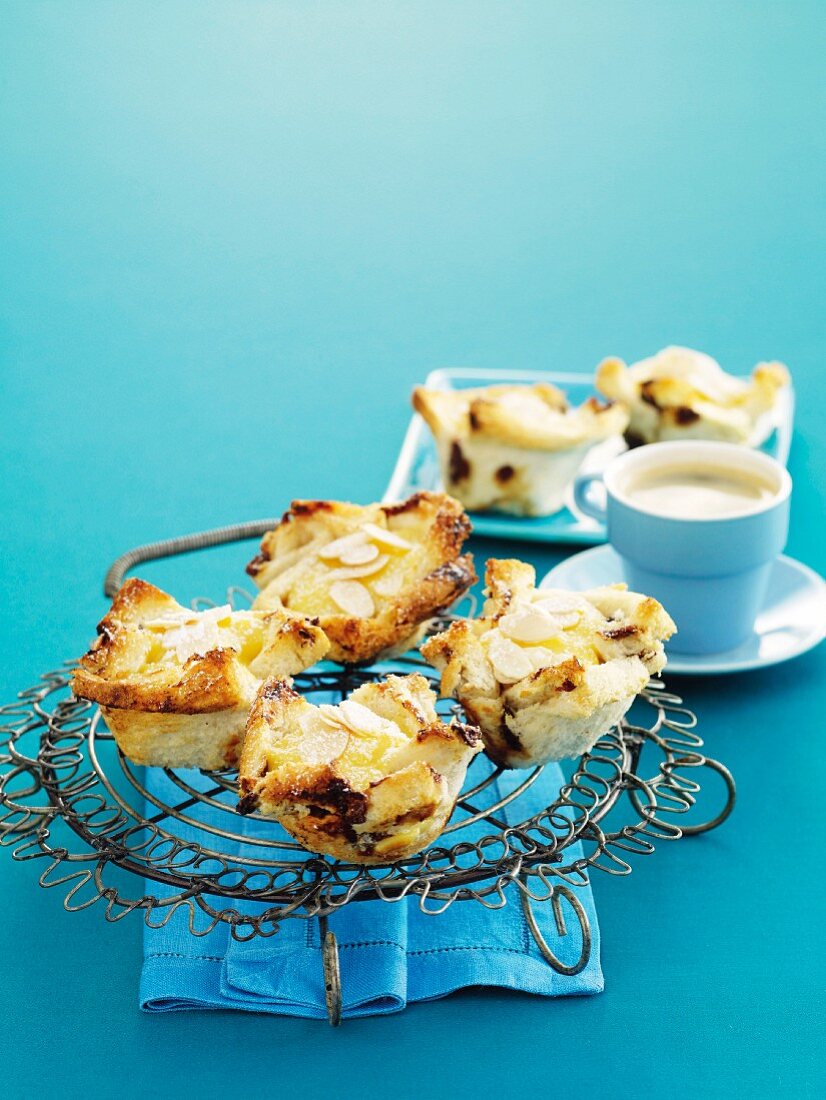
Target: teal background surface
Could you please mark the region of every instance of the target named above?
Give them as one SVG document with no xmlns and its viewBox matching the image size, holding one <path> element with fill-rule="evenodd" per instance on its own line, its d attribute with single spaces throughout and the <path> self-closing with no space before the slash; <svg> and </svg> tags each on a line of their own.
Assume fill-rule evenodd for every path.
<svg viewBox="0 0 826 1100">
<path fill-rule="evenodd" d="M 2 411 L 3 700 L 85 646 L 102 611 L 101 576 L 120 551 L 158 537 L 279 512 L 293 495 L 373 500 L 382 494 L 408 419 L 408 391 L 430 368 L 446 365 L 590 370 L 607 353 L 635 359 L 673 341 L 705 349 L 735 373 L 773 356 L 791 365 L 800 401 L 790 468 L 796 483 L 788 552 L 824 572 L 825 423 L 823 3 L 660 3 L 1 3 L 0 11 L 0 224 Z M 823 1095 L 823 718 L 825 656 L 822 648 L 782 668 L 717 680 L 672 680 L 699 714 L 709 753 L 732 767 L 741 792 L 736 813 L 720 832 L 660 849 L 626 880 L 596 880 L 607 992 L 586 1000 L 553 1002 L 503 993 L 469 992 L 392 1017 L 351 1022 L 337 1032 L 305 1021 L 225 1014 L 149 1017 L 137 1011 L 140 919 L 109 926 L 97 909 L 67 916 L 56 894 L 38 889 L 35 869 L 0 854 L 0 1025 L 4 1095 L 219 1095 L 275 1088 L 282 1096 L 472 1094 L 637 1095 L 680 1088 L 687 1096 Z M 252 548 L 243 546 L 147 570 L 183 598 L 236 580 Z M 564 551 L 475 541 L 476 555 L 518 552 L 544 572 Z"/>
</svg>

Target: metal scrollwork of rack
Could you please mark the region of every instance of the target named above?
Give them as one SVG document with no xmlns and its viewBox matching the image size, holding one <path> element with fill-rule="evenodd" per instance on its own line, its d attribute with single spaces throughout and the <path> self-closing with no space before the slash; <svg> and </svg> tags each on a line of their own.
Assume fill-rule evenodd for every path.
<svg viewBox="0 0 826 1100">
<path fill-rule="evenodd" d="M 534 814 L 520 813 L 523 797 L 542 772 L 541 767 L 512 774 L 503 794 L 502 771 L 480 757 L 472 764 L 455 813 L 436 845 L 400 863 L 365 867 L 309 854 L 274 824 L 261 821 L 248 830 L 236 813 L 235 774 L 229 771 L 202 773 L 166 770 L 162 795 L 118 750 L 96 707 L 70 694 L 71 664 L 65 665 L 0 709 L 0 845 L 10 848 L 15 859 L 39 861 L 41 886 L 63 890 L 67 911 L 101 904 L 109 922 L 140 911 L 148 925 L 159 926 L 184 909 L 193 935 L 204 935 L 223 921 L 238 940 L 274 935 L 283 920 L 300 918 L 320 921 L 329 1020 L 335 1025 L 341 1018 L 341 991 L 335 935 L 327 926 L 328 916 L 345 905 L 367 900 L 398 902 L 407 897 L 435 917 L 456 902 L 496 908 L 518 901 L 545 961 L 561 974 L 576 974 L 586 966 L 591 952 L 590 927 L 577 893 L 592 871 L 625 876 L 634 858 L 653 853 L 657 842 L 709 831 L 727 818 L 735 804 L 735 782 L 726 767 L 703 754 L 694 714 L 659 681 L 652 681 L 626 719 L 606 733 L 577 763 L 553 802 Z M 141 562 L 261 534 L 272 521 L 260 521 L 141 547 L 118 560 L 106 576 L 107 596 L 116 591 L 127 569 Z M 361 683 L 387 672 L 382 668 L 322 668 L 295 676 L 296 688 L 312 700 L 340 700 Z M 547 944 L 534 915 L 534 903 L 550 903 L 561 940 L 578 928 L 579 958 L 564 963 Z M 718 773 L 726 787 L 725 803 L 713 819 L 692 821 L 703 769 Z M 437 685 L 432 669 L 415 653 L 393 661 L 399 671 L 419 671 Z M 250 597 L 235 587 L 227 593 L 234 606 Z M 449 700 L 439 704 L 444 717 L 461 710 Z"/>
</svg>

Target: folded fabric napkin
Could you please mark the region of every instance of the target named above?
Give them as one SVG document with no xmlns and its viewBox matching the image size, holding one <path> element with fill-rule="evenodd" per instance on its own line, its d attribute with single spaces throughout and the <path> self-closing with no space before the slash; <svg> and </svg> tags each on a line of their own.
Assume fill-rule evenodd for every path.
<svg viewBox="0 0 826 1100">
<path fill-rule="evenodd" d="M 344 1016 L 351 1017 L 400 1011 L 408 1004 L 440 997 L 466 986 L 497 986 L 548 996 L 593 994 L 604 989 L 599 956 L 599 933 L 590 885 L 575 891 L 589 919 L 594 944 L 589 962 L 577 976 L 559 974 L 545 962 L 528 928 L 516 885 L 506 890 L 507 906 L 490 911 L 474 900 L 456 902 L 439 915 L 421 913 L 417 897 L 397 902 L 370 901 L 350 903 L 329 917 L 329 926 L 338 939 Z M 180 908 L 163 928 L 145 928 L 140 1004 L 148 1012 L 193 1009 L 236 1009 L 325 1019 L 326 1005 L 318 919 L 285 918 L 275 936 L 235 942 L 224 922 L 201 938 L 191 935 L 186 908 Z M 556 796 L 563 776 L 552 764 L 520 798 L 497 813 L 513 824 L 541 810 Z M 254 842 L 221 848 L 255 856 L 254 840 L 262 836 L 284 835 L 277 824 L 239 817 L 227 827 L 227 811 L 198 805 L 193 811 L 204 824 L 234 829 Z M 550 903 L 532 903 L 539 928 L 556 956 L 570 963 L 576 959 L 581 941 L 575 920 L 568 942 L 558 935 Z M 161 769 L 147 769 L 146 789 L 161 801 L 175 806 L 185 797 Z M 175 822 L 175 833 L 210 844 L 209 833 Z M 498 797 L 526 776 L 508 772 L 497 780 Z M 489 834 L 493 827 L 484 821 L 461 831 L 461 839 Z M 215 901 L 220 906 L 234 904 L 243 913 L 261 912 L 260 903 Z M 169 898 L 175 891 L 147 881 L 147 893 Z M 209 780 L 197 773 L 181 773 L 192 786 L 202 789 Z M 489 764 L 484 757 L 473 766 L 474 781 Z M 157 806 L 148 806 L 149 816 L 157 814 Z M 575 859 L 578 847 L 566 853 Z"/>
<path fill-rule="evenodd" d="M 547 964 L 530 932 L 516 886 L 510 884 L 505 907 L 491 911 L 475 900 L 454 902 L 442 914 L 422 913 L 418 897 L 396 902 L 355 901 L 329 915 L 329 926 L 338 941 L 344 1017 L 400 1011 L 412 1002 L 432 1000 L 467 986 L 493 986 L 556 997 L 602 992 L 603 976 L 599 958 L 599 933 L 590 885 L 575 890 L 591 925 L 592 953 L 580 975 L 561 975 Z M 187 906 L 182 906 L 163 927 L 145 927 L 140 1007 L 154 1013 L 191 1009 L 237 1009 L 323 1019 L 327 1014 L 318 920 L 287 917 L 273 936 L 236 941 L 223 921 L 204 936 L 191 935 Z M 273 851 L 255 843 L 264 838 L 288 838 L 277 822 L 263 822 L 239 815 L 227 816 L 235 802 L 229 794 L 223 796 L 227 810 L 197 802 L 184 811 L 199 824 L 173 823 L 175 835 L 249 859 L 273 857 Z M 563 773 L 552 763 L 527 790 L 496 813 L 509 824 L 517 824 L 548 806 L 559 792 Z M 582 941 L 574 919 L 569 943 L 558 934 L 550 903 L 532 902 L 542 936 L 558 958 L 573 964 Z M 159 808 L 150 799 L 172 806 L 190 799 L 160 768 L 146 769 L 147 817 L 156 817 Z M 502 797 L 526 779 L 526 772 L 505 772 L 478 800 L 478 810 Z M 476 839 L 490 834 L 496 826 L 484 821 L 465 827 L 454 839 Z M 205 792 L 214 782 L 199 772 L 180 772 L 190 787 Z M 266 905 L 213 899 L 219 909 L 232 905 L 243 914 L 260 913 Z M 494 766 L 485 756 L 473 762 L 473 783 L 480 781 Z M 224 828 L 245 839 L 216 842 L 208 827 Z M 167 899 L 177 891 L 147 880 L 146 892 Z M 565 852 L 571 860 L 582 854 L 578 844 Z M 288 858 L 284 849 L 277 849 L 276 858 Z"/>
</svg>

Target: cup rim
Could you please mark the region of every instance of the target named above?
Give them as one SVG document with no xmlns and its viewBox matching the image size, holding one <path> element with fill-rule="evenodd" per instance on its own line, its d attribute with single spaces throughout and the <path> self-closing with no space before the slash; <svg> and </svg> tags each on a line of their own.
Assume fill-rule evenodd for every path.
<svg viewBox="0 0 826 1100">
<path fill-rule="evenodd" d="M 634 448 L 615 458 L 604 472 L 603 479 L 608 495 L 632 511 L 668 522 L 700 524 L 732 522 L 753 517 L 770 511 L 787 500 L 792 492 L 792 479 L 786 467 L 770 455 L 745 445 L 707 440 L 682 440 L 678 441 L 661 441 Z M 677 457 L 684 454 L 688 459 L 701 455 L 708 463 L 716 453 L 718 465 L 734 466 L 741 470 L 748 466 L 761 467 L 779 481 L 777 492 L 766 501 L 761 501 L 741 512 L 726 516 L 670 516 L 642 506 L 630 498 L 617 484 L 617 480 L 627 468 L 648 463 L 664 453 Z"/>
</svg>

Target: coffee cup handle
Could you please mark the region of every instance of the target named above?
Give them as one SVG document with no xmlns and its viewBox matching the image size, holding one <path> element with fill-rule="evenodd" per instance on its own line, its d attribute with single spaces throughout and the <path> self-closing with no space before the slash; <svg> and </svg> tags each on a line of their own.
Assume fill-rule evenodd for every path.
<svg viewBox="0 0 826 1100">
<path fill-rule="evenodd" d="M 575 480 L 573 488 L 573 501 L 577 510 L 602 524 L 606 523 L 607 496 L 604 482 L 600 473 L 580 474 Z"/>
</svg>

